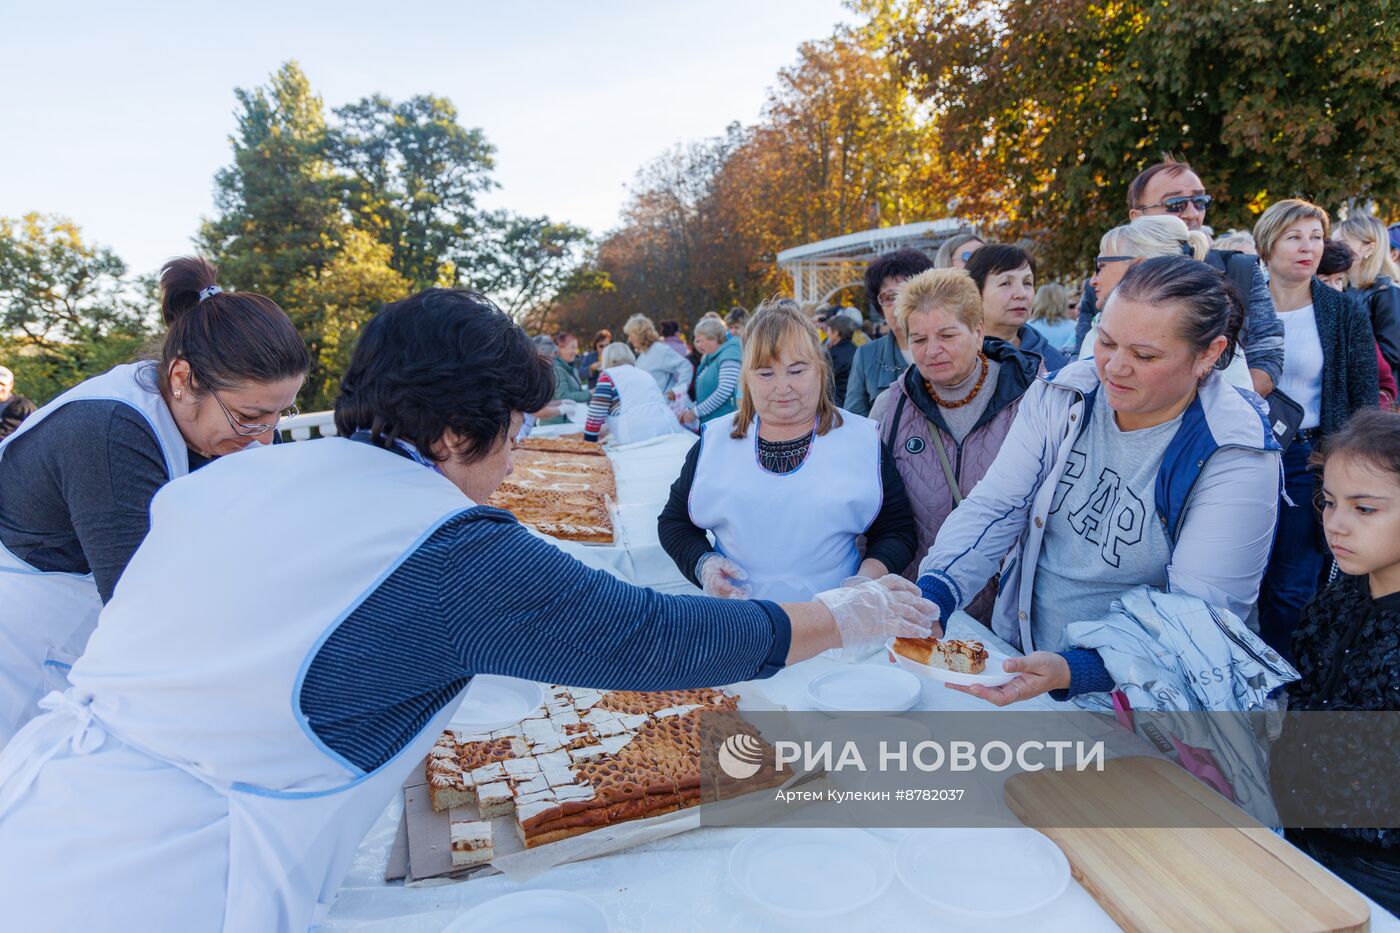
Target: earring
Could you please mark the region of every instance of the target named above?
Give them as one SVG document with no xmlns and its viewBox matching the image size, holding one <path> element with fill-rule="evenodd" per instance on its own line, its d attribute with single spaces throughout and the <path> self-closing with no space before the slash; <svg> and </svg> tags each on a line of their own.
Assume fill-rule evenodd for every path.
<svg viewBox="0 0 1400 933">
<path fill-rule="evenodd" d="M 178 399 L 182 397 L 182 393 L 179 389 L 174 392 L 174 396 L 177 400 Z"/>
</svg>

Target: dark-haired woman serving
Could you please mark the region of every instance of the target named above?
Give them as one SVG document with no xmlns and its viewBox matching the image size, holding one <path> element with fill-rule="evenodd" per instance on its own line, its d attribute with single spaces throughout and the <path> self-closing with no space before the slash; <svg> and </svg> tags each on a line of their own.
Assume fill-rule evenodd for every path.
<svg viewBox="0 0 1400 933">
<path fill-rule="evenodd" d="M 896 634 L 927 634 L 934 610 L 910 582 L 894 576 L 819 593 L 812 602 L 788 604 L 662 595 L 586 567 L 523 528 L 509 513 L 481 505 L 511 468 L 511 446 L 525 413 L 543 407 L 553 392 L 551 365 L 507 316 L 471 293 L 433 289 L 378 312 L 363 331 L 335 407 L 339 437 L 269 448 L 228 458 L 162 490 L 153 501 L 150 531 L 71 675 L 71 688 L 44 700 L 49 712 L 29 722 L 0 754 L 0 897 L 7 929 L 93 929 L 160 931 L 307 931 L 322 922 L 362 836 L 442 732 L 474 674 L 489 673 L 603 689 L 662 690 L 721 685 L 767 675 L 828 648 L 864 653 Z"/>
<path fill-rule="evenodd" d="M 168 328 L 160 360 L 126 364 L 84 382 L 42 407 L 0 444 L 0 614 L 0 746 L 33 714 L 45 685 L 62 686 L 69 663 L 81 653 L 99 613 L 148 530 L 151 499 L 161 487 L 224 454 L 271 441 L 276 422 L 291 408 L 308 368 L 308 353 L 286 314 L 270 300 L 257 294 L 220 291 L 213 266 L 199 258 L 181 258 L 166 264 L 161 273 L 161 311 Z"/>
</svg>

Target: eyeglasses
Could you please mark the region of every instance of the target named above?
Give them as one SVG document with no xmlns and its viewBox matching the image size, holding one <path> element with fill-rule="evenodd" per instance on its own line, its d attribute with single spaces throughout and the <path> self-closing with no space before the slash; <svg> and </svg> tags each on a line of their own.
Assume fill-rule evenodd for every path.
<svg viewBox="0 0 1400 933">
<path fill-rule="evenodd" d="M 275 421 L 270 424 L 247 424 L 240 421 L 233 416 L 230 410 L 217 393 L 211 389 L 210 393 L 218 403 L 224 414 L 232 430 L 239 436 L 250 437 L 260 436 L 276 429 L 281 421 L 294 417 L 300 413 L 299 408 L 295 405 L 278 413 Z"/>
<path fill-rule="evenodd" d="M 1184 212 L 1188 204 L 1195 207 L 1198 211 L 1204 213 L 1213 202 L 1212 196 L 1204 194 L 1198 195 L 1168 197 L 1156 204 L 1139 206 L 1138 210 L 1147 210 L 1160 207 L 1170 214 L 1180 214 Z"/>
<path fill-rule="evenodd" d="M 1134 256 L 1098 256 L 1094 262 L 1096 274 L 1100 274 L 1106 264 L 1114 262 L 1129 261 L 1139 258 Z"/>
</svg>

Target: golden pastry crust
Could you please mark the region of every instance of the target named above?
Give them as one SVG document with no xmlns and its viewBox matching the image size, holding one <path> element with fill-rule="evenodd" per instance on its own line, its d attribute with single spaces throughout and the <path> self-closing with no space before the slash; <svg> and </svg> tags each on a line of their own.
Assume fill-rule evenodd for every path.
<svg viewBox="0 0 1400 933">
<path fill-rule="evenodd" d="M 610 461 L 605 457 L 530 450 L 516 452 L 513 471 L 485 504 L 511 511 L 523 523 L 544 534 L 565 540 L 609 544 L 616 539 L 607 500 L 617 493 Z"/>
<path fill-rule="evenodd" d="M 425 763 L 434 809 L 457 806 L 476 793 L 471 786 L 475 764 L 484 818 L 514 812 L 517 832 L 526 846 L 532 848 L 620 822 L 665 814 L 709 800 L 772 786 L 788 775 L 773 768 L 771 756 L 755 777 L 737 782 L 719 775 L 702 778 L 702 714 L 723 717 L 703 720 L 705 736 L 713 729 L 726 736 L 740 730 L 759 737 L 737 712 L 738 698 L 710 689 L 655 692 L 603 692 L 555 687 L 543 711 L 509 731 L 519 734 L 463 741 L 446 732 Z M 499 800 L 502 787 L 508 787 L 514 802 Z M 485 813 L 487 797 L 491 797 L 491 813 Z"/>
<path fill-rule="evenodd" d="M 916 638 L 897 637 L 894 642 L 893 650 L 898 654 L 918 663 L 932 667 L 964 673 L 983 674 L 988 658 L 988 654 L 981 642 L 956 639 Z"/>
</svg>

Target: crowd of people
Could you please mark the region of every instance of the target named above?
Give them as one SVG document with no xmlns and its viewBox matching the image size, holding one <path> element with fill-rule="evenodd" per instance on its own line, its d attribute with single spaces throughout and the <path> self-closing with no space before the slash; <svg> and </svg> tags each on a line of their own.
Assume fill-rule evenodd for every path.
<svg viewBox="0 0 1400 933">
<path fill-rule="evenodd" d="M 1135 591 L 1172 594 L 1157 620 L 1185 644 L 1222 644 L 1225 679 L 1264 669 L 1289 686 L 1271 701 L 1305 709 L 1400 709 L 1400 415 L 1391 409 L 1400 357 L 1400 231 L 1357 209 L 1335 226 L 1325 210 L 1297 198 L 1270 204 L 1251 231 L 1208 235 L 1209 188 L 1189 164 L 1167 159 L 1132 180 L 1125 223 L 1103 232 L 1087 283 L 1039 282 L 1033 246 L 957 235 L 935 253 L 903 248 L 873 259 L 865 272 L 866 310 L 782 300 L 702 316 L 691 328 L 637 314 L 588 342 L 565 330 L 531 338 L 481 296 L 433 288 L 378 312 L 361 335 L 334 409 L 339 438 L 277 445 L 310 361 L 293 325 L 269 298 L 222 289 L 204 260 L 173 260 L 160 275 L 166 335 L 159 358 L 121 366 L 13 419 L 14 377 L 0 368 L 6 432 L 0 463 L 0 785 L 0 897 L 38 927 L 80 918 L 65 891 L 77 882 L 131 929 L 304 927 L 326 909 L 362 831 L 435 738 L 473 674 L 494 673 L 599 688 L 663 690 L 747 681 L 827 650 L 858 658 L 894 635 L 931 633 L 962 609 L 1021 651 L 1004 686 L 956 688 L 999 706 L 1044 695 L 1090 703 L 1151 670 L 1173 677 L 1174 654 L 1111 630 L 1114 607 Z M 662 547 L 707 599 L 662 596 L 585 567 L 484 502 L 511 468 L 512 443 L 538 424 L 577 422 L 585 439 L 621 446 L 668 434 L 698 433 L 657 521 Z M 1400 910 L 1400 836 L 1388 829 L 1293 832 L 1294 842 L 1391 910 Z M 1244 694 L 1187 681 L 1193 709 L 1226 709 Z"/>
<path fill-rule="evenodd" d="M 944 619 L 961 608 L 1025 653 L 1010 684 L 967 691 L 1002 706 L 1049 692 L 1056 700 L 1114 693 L 1126 672 L 1090 639 L 1081 622 L 1106 618 L 1116 600 L 1136 588 L 1179 594 L 1224 613 L 1241 652 L 1265 659 L 1282 678 L 1310 684 L 1305 708 L 1400 709 L 1400 536 L 1383 545 L 1378 530 L 1400 513 L 1400 466 L 1387 451 L 1400 439 L 1393 360 L 1400 323 L 1399 231 L 1356 209 L 1334 227 L 1327 211 L 1300 199 L 1283 199 L 1266 208 L 1252 231 L 1212 238 L 1205 223 L 1212 197 L 1190 164 L 1167 160 L 1147 168 L 1130 185 L 1126 222 L 1103 233 L 1092 276 L 1080 286 L 1037 282 L 1036 260 L 1026 246 L 966 236 L 949 239 L 933 258 L 918 249 L 900 249 L 872 260 L 864 276 L 871 317 L 852 308 L 800 306 L 789 298 L 767 302 L 726 338 L 704 320 L 704 362 L 728 345 L 729 377 L 683 394 L 658 371 L 657 384 L 705 416 L 677 421 L 702 427 L 659 520 L 659 537 L 681 573 L 711 596 L 755 598 L 894 573 L 916 582 Z M 1400 902 L 1395 835 L 1341 832 L 1308 834 L 1307 849 L 1394 909 Z M 1348 644 L 1382 680 L 1366 689 L 1317 669 L 1319 657 L 1335 663 L 1335 631 L 1301 621 L 1340 612 L 1342 603 L 1376 638 Z M 1211 637 L 1183 612 L 1166 621 L 1197 640 Z M 1334 489 L 1321 465 L 1340 462 Z"/>
</svg>

